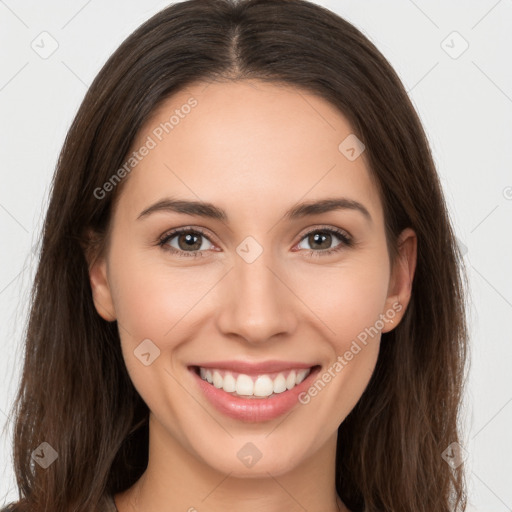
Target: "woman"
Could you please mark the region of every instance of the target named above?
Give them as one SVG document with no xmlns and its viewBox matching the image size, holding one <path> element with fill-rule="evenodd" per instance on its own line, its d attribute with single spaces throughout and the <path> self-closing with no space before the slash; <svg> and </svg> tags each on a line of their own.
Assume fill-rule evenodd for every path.
<svg viewBox="0 0 512 512">
<path fill-rule="evenodd" d="M 15 404 L 14 461 L 20 499 L 9 511 L 172 510 L 448 511 L 466 509 L 464 464 L 448 464 L 442 454 L 459 446 L 458 420 L 467 350 L 462 263 L 424 130 L 399 79 L 384 57 L 356 28 L 328 10 L 302 0 L 190 0 L 165 8 L 134 32 L 109 59 L 90 88 L 65 141 L 55 175 L 34 286 L 22 380 Z"/>
</svg>

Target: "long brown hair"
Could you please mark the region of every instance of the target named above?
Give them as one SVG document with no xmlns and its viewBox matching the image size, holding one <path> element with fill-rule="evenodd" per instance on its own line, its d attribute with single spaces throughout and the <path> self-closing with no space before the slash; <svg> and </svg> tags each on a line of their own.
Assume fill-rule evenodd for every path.
<svg viewBox="0 0 512 512">
<path fill-rule="evenodd" d="M 291 84 L 326 99 L 348 118 L 355 134 L 366 145 L 366 155 L 384 207 L 387 244 L 394 260 L 398 234 L 410 226 L 418 237 L 418 257 L 411 298 L 403 320 L 395 329 L 382 335 L 378 364 L 362 397 L 339 428 L 336 461 L 336 488 L 342 500 L 352 511 L 443 512 L 466 509 L 464 464 L 452 468 L 441 455 L 451 443 L 460 443 L 459 423 L 467 365 L 466 274 L 426 136 L 416 113 L 395 71 L 371 42 L 351 24 L 325 8 L 302 0 L 189 0 L 164 8 L 130 35 L 104 65 L 88 91 L 70 129 L 59 158 L 42 235 L 40 259 L 32 291 L 22 377 L 11 413 L 14 417 L 14 467 L 20 498 L 12 510 L 31 512 L 96 510 L 106 493 L 118 493 L 134 484 L 146 468 L 148 456 L 148 408 L 132 385 L 123 360 L 117 323 L 102 320 L 93 304 L 85 252 L 102 252 L 114 202 L 124 183 L 99 200 L 96 193 L 124 163 L 138 130 L 165 98 L 197 81 L 254 79 Z M 44 441 L 55 450 L 59 458 L 45 470 L 30 456 Z M 90 229 L 97 235 L 94 241 L 86 236 Z"/>
</svg>

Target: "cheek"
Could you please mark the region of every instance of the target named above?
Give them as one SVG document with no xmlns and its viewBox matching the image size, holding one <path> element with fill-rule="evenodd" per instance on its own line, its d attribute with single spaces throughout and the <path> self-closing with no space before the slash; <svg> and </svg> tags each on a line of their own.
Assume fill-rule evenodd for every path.
<svg viewBox="0 0 512 512">
<path fill-rule="evenodd" d="M 165 259 L 154 258 L 156 249 L 144 253 L 128 250 L 120 244 L 111 251 L 111 271 L 109 276 L 123 353 L 127 368 L 134 381 L 138 381 L 138 376 L 141 372 L 150 379 L 157 377 L 148 373 L 138 357 L 139 347 L 144 340 L 150 349 L 157 355 L 153 368 L 163 366 L 167 367 L 172 364 L 171 357 L 175 348 L 190 336 L 190 311 L 200 308 L 200 300 L 214 283 L 210 284 L 205 273 L 198 271 L 198 267 L 179 268 L 165 264 Z"/>
<path fill-rule="evenodd" d="M 315 290 L 304 301 L 315 305 L 315 311 L 320 319 L 316 321 L 316 326 L 324 325 L 323 330 L 330 349 L 329 360 L 303 397 L 303 403 L 313 411 L 303 426 L 311 430 L 311 436 L 318 426 L 313 418 L 330 418 L 321 428 L 323 436 L 327 436 L 340 425 L 359 400 L 368 384 L 374 371 L 379 354 L 381 323 L 380 316 L 384 311 L 388 285 L 387 264 L 360 264 L 338 269 L 336 273 L 326 274 L 324 269 L 316 275 L 310 275 L 316 284 Z"/>
<path fill-rule="evenodd" d="M 138 254 L 129 254 L 118 249 L 118 255 L 112 250 L 112 261 L 119 262 L 112 266 L 111 278 L 114 304 L 116 313 L 123 356 L 127 370 L 136 389 L 152 411 L 168 410 L 172 417 L 179 417 L 180 405 L 188 397 L 175 382 L 174 354 L 179 345 L 187 342 L 193 336 L 190 320 L 201 311 L 201 299 L 215 283 L 215 279 L 209 279 L 205 272 L 199 272 L 192 267 L 180 269 L 155 262 L 155 258 Z M 174 390 L 175 400 L 168 402 L 165 394 L 154 390 Z M 145 362 L 143 354 L 150 353 Z"/>
<path fill-rule="evenodd" d="M 387 253 L 376 248 L 359 257 L 346 260 L 346 264 L 341 265 L 337 268 L 327 267 L 310 268 L 307 279 L 303 278 L 299 289 L 305 303 L 312 306 L 315 313 L 314 327 L 316 331 L 321 329 L 329 346 L 329 360 L 304 398 L 304 404 L 310 401 L 317 417 L 330 417 L 330 422 L 324 426 L 326 436 L 330 430 L 338 426 L 359 400 L 373 373 L 379 355 L 381 323 L 380 316 L 384 311 L 389 281 Z M 317 400 L 317 396 L 323 397 Z"/>
<path fill-rule="evenodd" d="M 158 340 L 162 343 L 167 339 L 170 343 L 173 337 L 171 331 L 177 326 L 187 322 L 186 315 L 209 289 L 207 278 L 211 271 L 202 271 L 199 266 L 187 266 L 186 261 L 181 268 L 176 264 L 166 264 L 165 252 L 157 247 L 141 251 L 131 250 L 119 241 L 117 247 L 113 247 L 111 254 L 111 271 L 110 280 L 112 284 L 114 305 L 118 321 L 125 329 L 125 333 L 135 341 L 147 338 Z"/>
<path fill-rule="evenodd" d="M 384 307 L 387 294 L 388 281 L 387 275 L 380 270 L 376 269 L 372 273 L 372 268 L 367 268 L 362 270 L 358 269 L 353 272 L 345 278 L 342 287 L 342 291 L 339 295 L 338 301 L 337 332 L 343 333 L 343 340 L 347 337 L 354 338 L 365 329 L 374 325 Z"/>
<path fill-rule="evenodd" d="M 313 266 L 306 272 L 301 273 L 302 277 L 297 277 L 297 294 L 314 312 L 318 318 L 316 322 L 325 324 L 323 331 L 339 353 L 346 350 L 345 346 L 367 328 L 374 326 L 380 315 L 384 310 L 389 282 L 388 264 L 385 255 L 381 258 L 376 254 L 369 257 L 354 258 L 337 267 Z"/>
</svg>

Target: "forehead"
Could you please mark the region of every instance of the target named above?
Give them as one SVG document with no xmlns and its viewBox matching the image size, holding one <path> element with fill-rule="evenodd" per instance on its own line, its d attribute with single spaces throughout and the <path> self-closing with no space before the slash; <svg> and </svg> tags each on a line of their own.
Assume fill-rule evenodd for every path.
<svg viewBox="0 0 512 512">
<path fill-rule="evenodd" d="M 230 204 L 239 209 L 249 204 L 253 209 L 268 210 L 269 205 L 286 208 L 299 201 L 334 196 L 347 196 L 365 203 L 375 219 L 382 215 L 379 197 L 367 167 L 364 153 L 353 161 L 342 151 L 344 141 L 353 136 L 351 125 L 338 109 L 322 98 L 292 86 L 244 80 L 235 82 L 194 83 L 168 98 L 157 108 L 138 133 L 131 150 L 140 153 L 144 145 L 149 148 L 131 170 L 119 201 L 131 218 L 149 203 L 170 195 L 190 199 L 209 201 L 228 210 Z"/>
</svg>

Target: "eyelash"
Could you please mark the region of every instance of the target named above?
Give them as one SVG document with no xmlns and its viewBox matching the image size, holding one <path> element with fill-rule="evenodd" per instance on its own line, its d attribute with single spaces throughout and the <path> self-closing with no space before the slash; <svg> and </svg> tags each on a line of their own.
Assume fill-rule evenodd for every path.
<svg viewBox="0 0 512 512">
<path fill-rule="evenodd" d="M 162 249 L 180 257 L 204 257 L 204 251 L 185 251 L 177 250 L 167 245 L 168 242 L 177 235 L 184 233 L 188 233 L 199 234 L 208 239 L 212 243 L 207 234 L 199 228 L 194 228 L 187 227 L 183 228 L 178 228 L 166 233 L 158 240 L 158 244 Z M 308 249 L 309 257 L 320 257 L 327 256 L 353 246 L 354 244 L 352 238 L 343 231 L 335 228 L 317 228 L 304 234 L 300 240 L 299 243 L 311 234 L 319 232 L 333 234 L 341 240 L 341 243 L 337 246 L 331 249 L 317 251 Z"/>
</svg>

